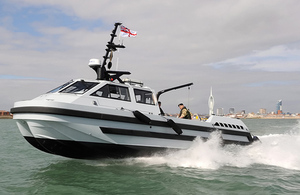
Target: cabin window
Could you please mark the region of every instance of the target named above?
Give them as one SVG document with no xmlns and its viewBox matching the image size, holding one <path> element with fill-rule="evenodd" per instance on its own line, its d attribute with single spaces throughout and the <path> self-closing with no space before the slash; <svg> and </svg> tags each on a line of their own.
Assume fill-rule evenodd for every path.
<svg viewBox="0 0 300 195">
<path fill-rule="evenodd" d="M 115 85 L 105 85 L 98 90 L 91 94 L 93 96 L 103 97 L 108 98 L 122 100 L 126 101 L 130 101 L 130 97 L 128 88 L 126 87 L 119 86 Z"/>
<path fill-rule="evenodd" d="M 223 123 L 220 123 L 221 126 L 224 127 Z"/>
<path fill-rule="evenodd" d="M 87 82 L 83 80 L 79 81 L 78 81 L 74 83 L 68 87 L 60 91 L 62 93 L 71 93 L 82 94 L 86 92 L 97 85 L 99 83 L 91 82 Z"/>
<path fill-rule="evenodd" d="M 52 91 L 46 92 L 49 93 L 53 93 L 57 92 L 67 86 L 73 82 L 72 80 L 58 87 L 55 87 L 57 88 L 50 90 Z"/>
<path fill-rule="evenodd" d="M 217 122 L 213 125 L 217 126 L 220 126 L 218 122 Z"/>
<path fill-rule="evenodd" d="M 155 104 L 154 101 L 152 94 L 152 92 L 150 91 L 135 89 L 134 90 L 136 101 L 137 103 L 141 103 L 146 104 L 153 105 Z"/>
<path fill-rule="evenodd" d="M 236 127 L 233 123 L 233 127 L 236 128 Z"/>
<path fill-rule="evenodd" d="M 229 127 L 228 126 L 225 122 L 224 125 L 225 127 Z"/>
<path fill-rule="evenodd" d="M 230 124 L 227 125 L 231 128 L 232 128 L 232 125 Z"/>
</svg>

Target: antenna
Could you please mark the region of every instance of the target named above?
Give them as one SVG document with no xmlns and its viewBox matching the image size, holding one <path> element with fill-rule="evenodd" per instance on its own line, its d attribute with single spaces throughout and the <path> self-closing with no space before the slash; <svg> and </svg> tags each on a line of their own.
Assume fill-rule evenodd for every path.
<svg viewBox="0 0 300 195">
<path fill-rule="evenodd" d="M 95 71 L 97 75 L 97 80 L 110 80 L 112 81 L 116 79 L 121 82 L 122 82 L 120 78 L 123 74 L 130 74 L 130 72 L 124 71 L 107 71 L 105 66 L 107 65 L 107 66 L 109 70 L 112 66 L 112 62 L 113 54 L 112 54 L 115 50 L 116 52 L 118 48 L 124 48 L 126 47 L 122 44 L 117 44 L 117 45 L 113 42 L 115 37 L 117 37 L 116 33 L 118 26 L 119 26 L 123 23 L 115 23 L 114 26 L 114 30 L 113 28 L 111 35 L 110 33 L 111 38 L 107 45 L 105 46 L 107 46 L 105 55 L 103 57 L 104 59 L 101 66 L 99 62 L 99 64 L 92 64 L 90 67 L 95 70 Z M 109 60 L 108 65 L 107 62 L 108 58 Z"/>
<path fill-rule="evenodd" d="M 105 56 L 103 56 L 104 59 L 101 68 L 100 75 L 97 75 L 97 80 L 107 80 L 109 79 L 109 75 L 107 74 L 105 66 L 107 64 L 106 62 L 108 58 L 109 60 L 109 53 L 113 52 L 117 50 L 117 48 L 125 48 L 125 46 L 123 45 L 115 45 L 114 42 L 113 43 L 115 37 L 117 37 L 116 33 L 118 26 L 119 26 L 123 23 L 115 23 L 114 26 L 115 26 L 112 32 L 110 41 L 108 42 L 107 47 Z M 109 68 L 111 68 L 112 64 L 111 63 Z M 112 59 L 111 57 L 110 60 Z"/>
<path fill-rule="evenodd" d="M 189 99 L 190 93 L 190 86 L 188 86 L 188 107 L 189 109 L 189 105 L 190 97 Z"/>
</svg>

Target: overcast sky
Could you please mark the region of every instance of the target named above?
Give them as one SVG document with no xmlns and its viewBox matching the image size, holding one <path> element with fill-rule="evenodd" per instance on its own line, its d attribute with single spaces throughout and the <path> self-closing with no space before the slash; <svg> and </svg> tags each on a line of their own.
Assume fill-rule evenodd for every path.
<svg viewBox="0 0 300 195">
<path fill-rule="evenodd" d="M 114 64 L 116 69 L 116 58 L 119 57 L 118 69 L 131 71 L 130 77 L 141 80 L 155 91 L 191 82 L 195 83 L 190 90 L 186 88 L 162 95 L 161 100 L 165 112 L 174 113 L 178 112 L 178 103 L 183 103 L 188 106 L 192 112 L 208 113 L 208 100 L 211 86 L 215 100 L 215 108 L 224 108 L 226 114 L 231 106 L 237 111 L 256 112 L 261 108 L 266 108 L 268 112 L 275 111 L 277 101 L 282 99 L 284 112 L 300 113 L 300 0 L 221 0 L 168 1 L 154 0 L 149 1 L 67 0 L 12 0 L 8 1 L 0 1 L 0 100 L 0 109 L 9 110 L 15 101 L 31 99 L 73 78 L 96 79 L 96 74 L 88 66 L 89 58 L 102 58 L 105 52 L 105 46 L 110 37 L 109 35 L 114 26 L 114 22 L 121 22 L 127 27 L 138 32 L 137 38 L 123 38 L 126 48 L 115 54 Z"/>
</svg>

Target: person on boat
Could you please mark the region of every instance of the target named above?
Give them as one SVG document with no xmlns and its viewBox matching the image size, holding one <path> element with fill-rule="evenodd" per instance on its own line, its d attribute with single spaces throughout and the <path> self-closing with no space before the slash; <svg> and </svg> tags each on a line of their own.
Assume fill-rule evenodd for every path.
<svg viewBox="0 0 300 195">
<path fill-rule="evenodd" d="M 190 119 L 191 119 L 191 114 L 189 110 L 182 104 L 184 103 L 180 103 L 178 106 L 180 109 L 179 118 Z"/>
<path fill-rule="evenodd" d="M 159 100 L 158 103 L 160 111 L 160 115 L 165 116 L 165 114 L 161 107 L 161 102 Z"/>
</svg>

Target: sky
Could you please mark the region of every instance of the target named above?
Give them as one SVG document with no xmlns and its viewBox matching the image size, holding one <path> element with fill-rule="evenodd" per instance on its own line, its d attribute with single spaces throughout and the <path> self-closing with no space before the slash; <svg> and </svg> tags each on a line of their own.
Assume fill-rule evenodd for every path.
<svg viewBox="0 0 300 195">
<path fill-rule="evenodd" d="M 300 113 L 300 0 L 192 0 L 188 1 L 170 0 L 163 1 L 153 0 L 149 1 L 67 0 L 12 0 L 8 1 L 0 0 L 0 110 L 9 110 L 16 101 L 32 99 L 72 79 L 78 78 L 95 79 L 96 75 L 88 66 L 89 59 L 97 57 L 101 60 L 115 22 L 119 22 L 138 33 L 137 38 L 122 38 L 125 48 L 114 54 L 113 69 L 115 69 L 118 57 L 118 70 L 131 71 L 130 78 L 140 80 L 156 91 L 192 82 L 193 86 L 164 94 L 160 98 L 164 111 L 168 113 L 179 112 L 177 105 L 182 102 L 193 112 L 208 113 L 208 98 L 212 87 L 215 102 L 214 109 L 223 108 L 226 114 L 233 107 L 235 111 L 258 112 L 260 108 L 265 108 L 269 112 L 275 111 L 278 100 L 283 101 L 283 112 Z"/>
</svg>

